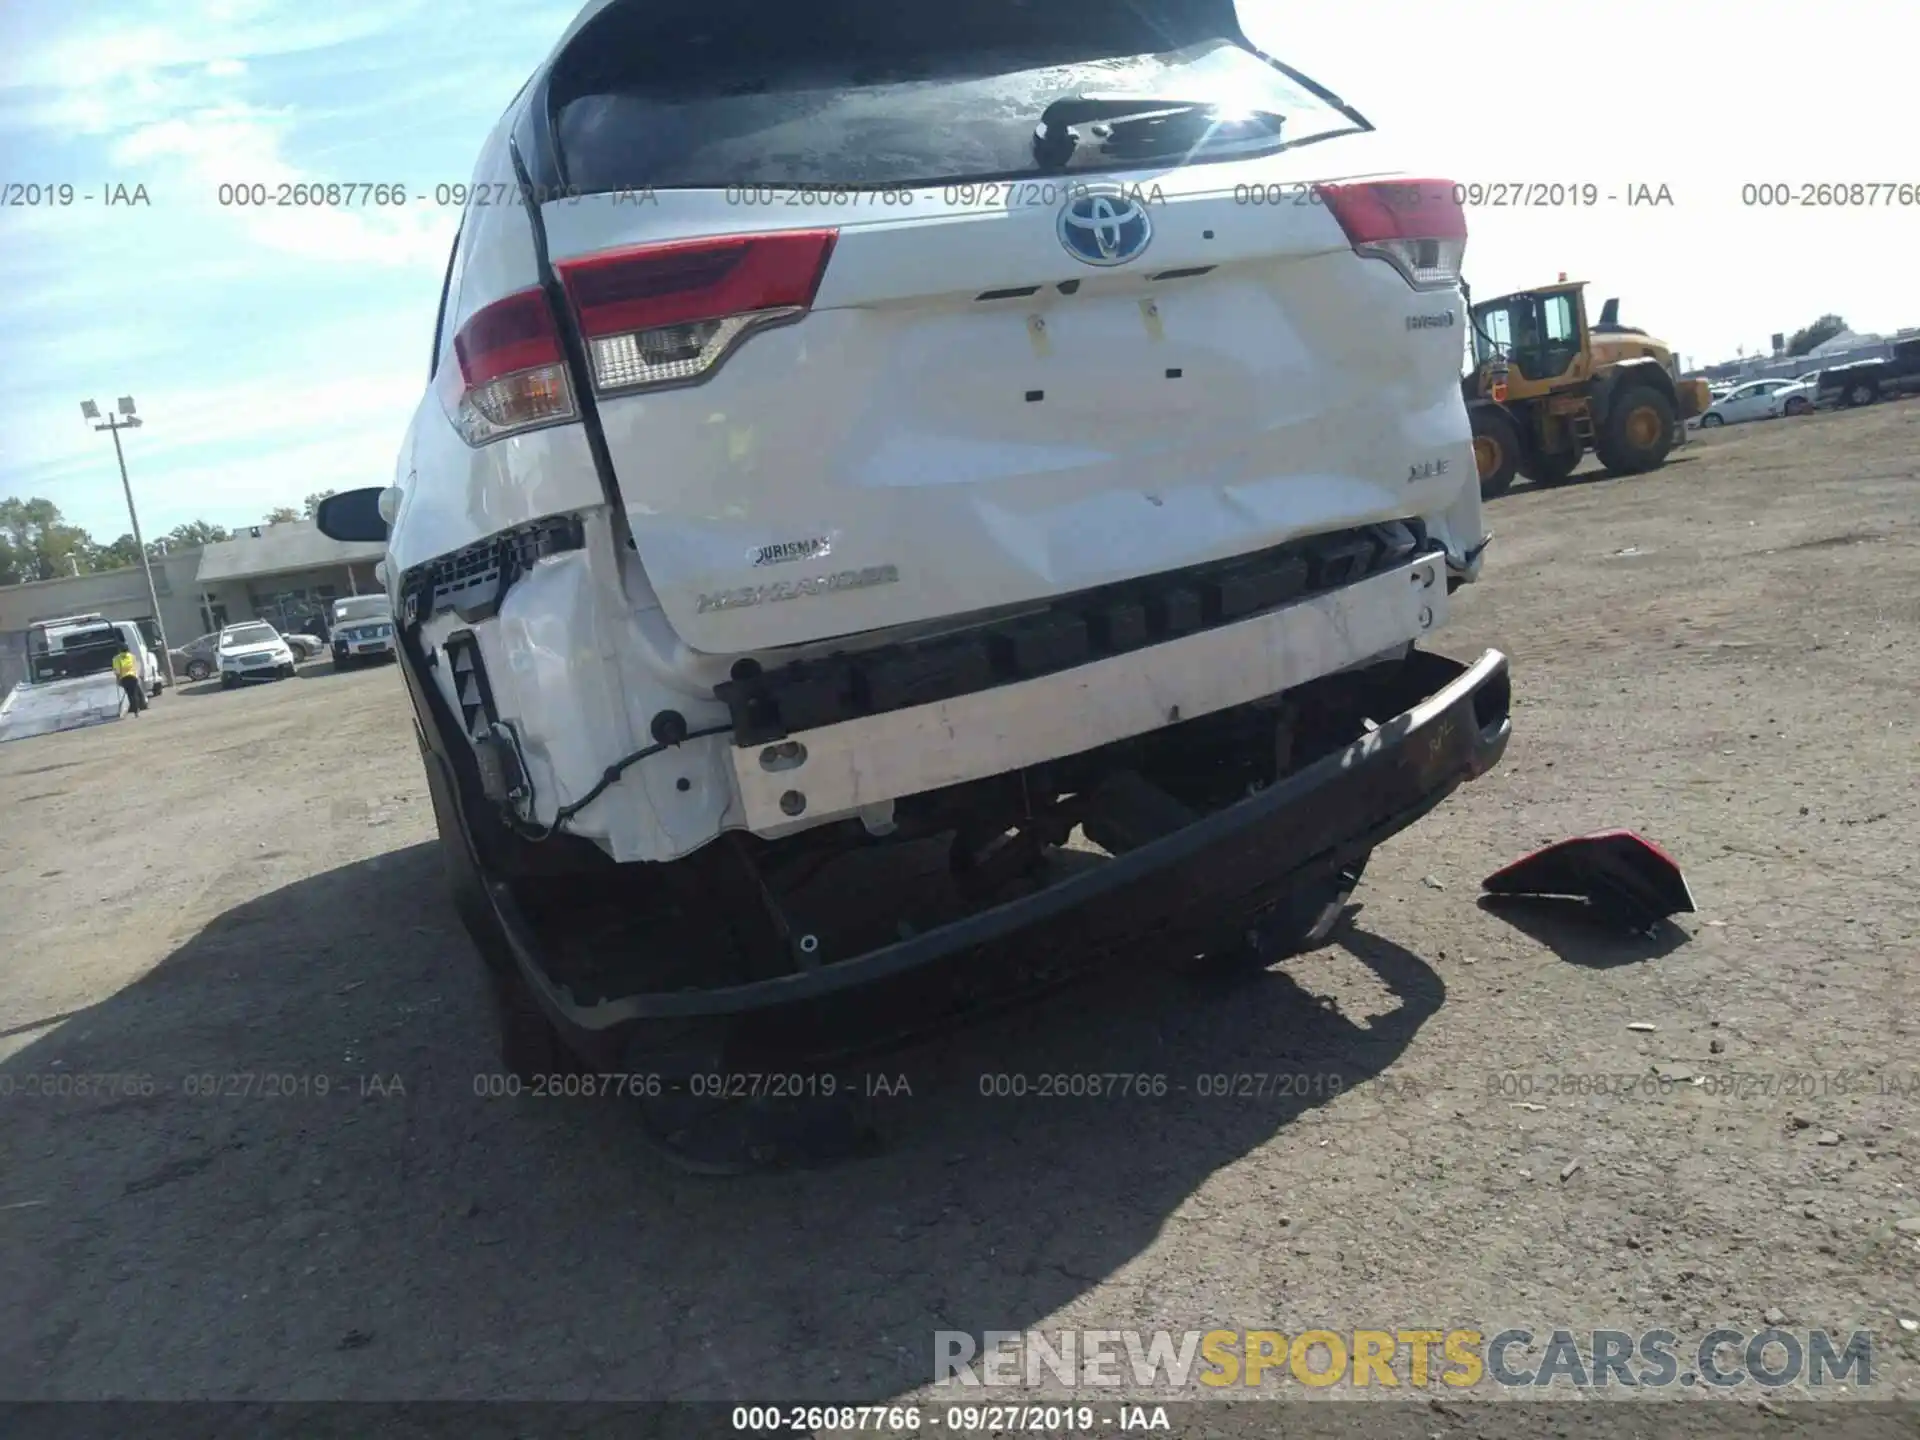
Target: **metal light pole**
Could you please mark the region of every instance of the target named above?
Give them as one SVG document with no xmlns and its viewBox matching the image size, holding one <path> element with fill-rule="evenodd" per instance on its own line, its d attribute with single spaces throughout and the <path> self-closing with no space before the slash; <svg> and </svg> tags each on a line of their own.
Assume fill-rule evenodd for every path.
<svg viewBox="0 0 1920 1440">
<path fill-rule="evenodd" d="M 135 402 L 131 396 L 121 396 L 117 402 L 118 415 L 108 415 L 103 421 L 98 405 L 90 399 L 81 403 L 83 417 L 93 424 L 94 430 L 109 432 L 112 436 L 119 472 L 128 506 L 132 532 L 143 570 L 159 642 L 160 658 L 169 690 L 175 688 L 176 681 L 150 561 L 141 533 L 119 437 L 119 430 L 141 427 L 142 422 L 135 412 Z"/>
</svg>

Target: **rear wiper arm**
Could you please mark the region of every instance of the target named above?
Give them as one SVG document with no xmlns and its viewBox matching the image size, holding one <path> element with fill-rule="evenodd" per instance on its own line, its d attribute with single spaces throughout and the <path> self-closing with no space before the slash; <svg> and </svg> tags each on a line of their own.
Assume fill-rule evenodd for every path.
<svg viewBox="0 0 1920 1440">
<path fill-rule="evenodd" d="M 1034 134 L 1033 150 L 1037 163 L 1050 169 L 1066 165 L 1079 145 L 1071 127 L 1104 121 L 1107 131 L 1102 140 L 1119 140 L 1126 129 L 1141 127 L 1153 131 L 1155 140 L 1175 126 L 1183 135 L 1202 122 L 1199 128 L 1256 120 L 1276 133 L 1284 117 L 1272 111 L 1227 112 L 1216 102 L 1189 101 L 1133 96 L 1065 96 L 1050 103 L 1043 112 Z M 1124 146 L 1106 145 L 1108 149 L 1143 150 L 1139 143 Z M 1143 151 L 1151 154 L 1155 147 L 1149 144 Z"/>
</svg>

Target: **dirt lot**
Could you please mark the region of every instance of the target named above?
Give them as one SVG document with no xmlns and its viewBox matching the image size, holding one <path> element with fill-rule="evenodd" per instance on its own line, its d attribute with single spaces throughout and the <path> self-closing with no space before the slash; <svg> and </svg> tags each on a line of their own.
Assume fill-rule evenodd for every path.
<svg viewBox="0 0 1920 1440">
<path fill-rule="evenodd" d="M 1691 445 L 1659 475 L 1618 481 L 1593 473 L 1496 501 L 1486 582 L 1458 596 L 1451 653 L 1498 645 L 1514 657 L 1514 741 L 1503 766 L 1377 855 L 1341 942 L 1220 994 L 1151 975 L 1117 977 L 901 1059 L 912 1093 L 886 1102 L 882 1154 L 829 1168 L 721 1182 L 678 1175 L 643 1146 L 617 1104 L 480 1097 L 474 1079 L 494 1069 L 491 1011 L 443 890 L 423 780 L 394 673 L 310 671 L 257 692 L 169 694 L 141 719 L 0 749 L 0 1243 L 0 1395 L 15 1397 L 602 1397 L 880 1401 L 926 1384 L 935 1330 L 1237 1327 L 1712 1328 L 1872 1329 L 1879 1398 L 1920 1395 L 1920 1263 L 1920 1138 L 1920 1030 L 1914 1010 L 1920 843 L 1920 404 L 1734 428 Z M 1683 861 L 1703 910 L 1661 942 L 1619 941 L 1552 913 L 1517 925 L 1476 905 L 1478 877 L 1541 841 L 1613 824 L 1643 829 Z M 983 1099 L 981 1075 L 1126 1071 L 1169 1077 L 1161 1099 Z M 1307 1096 L 1202 1097 L 1198 1075 L 1317 1074 Z M 1624 1094 L 1565 1094 L 1559 1076 L 1648 1076 L 1662 1066 L 1669 1083 Z M 46 1095 L 60 1076 L 136 1076 L 119 1094 Z"/>
</svg>

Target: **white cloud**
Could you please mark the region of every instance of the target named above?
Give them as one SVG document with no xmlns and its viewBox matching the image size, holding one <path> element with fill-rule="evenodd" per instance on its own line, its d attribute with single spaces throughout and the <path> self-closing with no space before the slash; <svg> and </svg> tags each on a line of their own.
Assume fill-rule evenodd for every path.
<svg viewBox="0 0 1920 1440">
<path fill-rule="evenodd" d="M 249 61 L 292 56 L 378 38 L 390 33 L 424 10 L 427 0 L 341 0 L 324 7 L 253 0 L 242 3 L 202 3 L 190 9 L 167 0 L 149 0 L 148 4 L 80 9 L 49 18 L 49 25 L 11 58 L 3 77 L 6 84 L 64 89 L 86 85 L 110 89 L 121 80 L 181 67 L 204 67 L 222 61 Z"/>
</svg>

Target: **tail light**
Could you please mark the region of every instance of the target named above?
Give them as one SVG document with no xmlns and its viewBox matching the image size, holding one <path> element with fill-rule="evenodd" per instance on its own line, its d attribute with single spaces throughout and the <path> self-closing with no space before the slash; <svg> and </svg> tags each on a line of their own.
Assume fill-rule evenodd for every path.
<svg viewBox="0 0 1920 1440">
<path fill-rule="evenodd" d="M 576 419 L 578 414 L 556 322 L 543 291 L 534 288 L 514 293 L 477 311 L 457 332 L 449 360 L 440 367 L 435 383 L 446 411 L 469 445 L 478 446 L 516 433 Z"/>
<path fill-rule="evenodd" d="M 556 266 L 581 328 L 596 392 L 604 394 L 699 382 L 712 372 L 751 332 L 799 319 L 810 309 L 838 234 L 833 228 L 653 244 L 561 262 Z"/>
<path fill-rule="evenodd" d="M 1459 284 L 1467 233 L 1459 189 L 1450 181 L 1431 179 L 1318 185 L 1315 191 L 1346 233 L 1356 254 L 1388 261 L 1418 290 L 1449 288 Z"/>
</svg>

